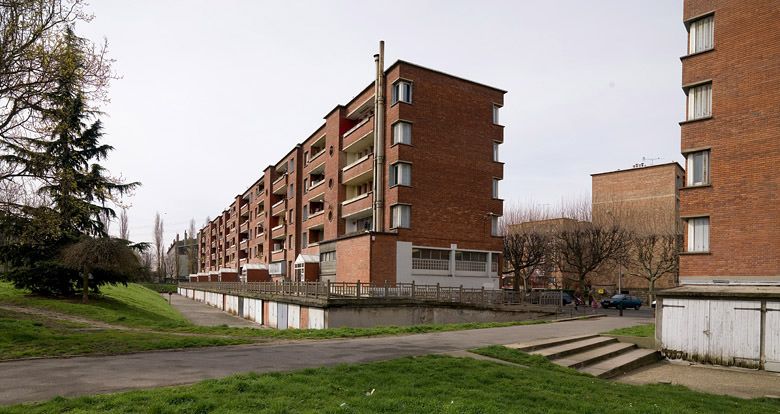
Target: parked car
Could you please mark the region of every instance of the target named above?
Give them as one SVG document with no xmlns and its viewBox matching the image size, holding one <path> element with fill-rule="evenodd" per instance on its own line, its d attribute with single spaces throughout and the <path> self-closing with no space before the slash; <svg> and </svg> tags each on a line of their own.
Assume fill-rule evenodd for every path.
<svg viewBox="0 0 780 414">
<path fill-rule="evenodd" d="M 603 308 L 608 308 L 613 307 L 618 309 L 633 308 L 637 310 L 641 307 L 641 300 L 635 296 L 631 296 L 623 294 L 616 294 L 610 298 L 602 300 L 601 304 Z"/>
<path fill-rule="evenodd" d="M 539 292 L 539 294 L 532 297 L 532 304 L 553 305 L 557 305 L 561 303 L 561 291 L 542 291 L 544 292 Z M 562 297 L 563 305 L 568 305 L 574 301 L 573 297 L 567 292 L 563 292 Z"/>
</svg>

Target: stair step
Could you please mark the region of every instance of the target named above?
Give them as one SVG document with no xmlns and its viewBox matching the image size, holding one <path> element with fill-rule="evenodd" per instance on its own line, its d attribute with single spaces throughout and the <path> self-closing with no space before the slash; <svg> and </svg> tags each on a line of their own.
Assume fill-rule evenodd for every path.
<svg viewBox="0 0 780 414">
<path fill-rule="evenodd" d="M 635 344 L 616 342 L 587 351 L 570 355 L 562 358 L 556 359 L 553 362 L 560 365 L 576 369 L 602 361 L 608 358 L 611 358 L 636 348 Z"/>
<path fill-rule="evenodd" d="M 551 360 L 586 351 L 609 344 L 617 342 L 616 338 L 596 336 L 596 337 L 580 340 L 581 341 L 572 342 L 531 352 L 533 354 L 544 356 Z"/>
<path fill-rule="evenodd" d="M 583 335 L 566 337 L 542 339 L 524 343 L 517 343 L 505 345 L 505 347 L 514 349 L 525 352 L 529 352 L 542 349 L 569 343 L 592 338 L 599 336 L 591 333 L 591 335 Z"/>
<path fill-rule="evenodd" d="M 657 351 L 649 349 L 635 349 L 586 367 L 579 370 L 582 372 L 590 374 L 600 378 L 610 378 L 624 373 L 648 364 L 658 361 L 661 357 Z"/>
</svg>

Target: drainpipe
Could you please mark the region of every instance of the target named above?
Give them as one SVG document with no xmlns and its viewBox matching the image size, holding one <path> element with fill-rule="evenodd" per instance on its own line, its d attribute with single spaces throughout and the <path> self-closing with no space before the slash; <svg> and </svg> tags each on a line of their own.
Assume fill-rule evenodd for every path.
<svg viewBox="0 0 780 414">
<path fill-rule="evenodd" d="M 385 107 L 384 62 L 384 41 L 380 41 L 380 45 L 379 54 L 374 55 L 376 66 L 374 122 L 374 150 L 373 193 L 374 198 L 373 209 L 373 230 L 377 232 L 384 232 L 384 161 L 385 145 L 384 141 Z"/>
</svg>

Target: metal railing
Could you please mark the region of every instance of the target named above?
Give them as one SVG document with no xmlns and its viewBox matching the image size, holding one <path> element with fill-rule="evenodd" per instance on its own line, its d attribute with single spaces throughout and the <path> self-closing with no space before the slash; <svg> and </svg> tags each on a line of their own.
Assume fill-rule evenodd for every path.
<svg viewBox="0 0 780 414">
<path fill-rule="evenodd" d="M 454 287 L 435 285 L 421 285 L 413 283 L 390 283 L 379 285 L 372 283 L 350 282 L 285 282 L 189 282 L 179 283 L 181 288 L 206 290 L 229 294 L 257 294 L 326 299 L 362 300 L 373 299 L 378 300 L 407 299 L 412 301 L 455 303 L 478 305 L 503 305 L 529 303 L 521 292 L 475 288 Z"/>
</svg>

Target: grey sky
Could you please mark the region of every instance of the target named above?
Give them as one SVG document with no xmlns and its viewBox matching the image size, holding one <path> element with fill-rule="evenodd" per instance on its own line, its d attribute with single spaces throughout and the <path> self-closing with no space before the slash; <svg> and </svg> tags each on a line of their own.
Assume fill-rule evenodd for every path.
<svg viewBox="0 0 780 414">
<path fill-rule="evenodd" d="M 121 79 L 112 84 L 105 122 L 108 143 L 116 147 L 107 164 L 113 173 L 144 183 L 131 200 L 130 229 L 132 240 L 151 240 L 154 211 L 164 212 L 167 239 L 184 230 L 193 216 L 199 228 L 207 215 L 213 217 L 260 175 L 263 168 L 278 161 L 291 147 L 311 134 L 336 104 L 345 103 L 373 80 L 373 57 L 380 39 L 386 40 L 386 64 L 401 59 L 508 90 L 501 119 L 506 126 L 501 158 L 507 163 L 500 193 L 508 202 L 558 203 L 563 198 L 589 196 L 591 173 L 630 167 L 644 156 L 664 158 L 659 162 L 680 161 L 678 121 L 682 119 L 684 96 L 680 88 L 680 56 L 685 53 L 686 36 L 681 20 L 681 0 L 611 1 L 402 1 L 382 2 L 332 1 L 287 2 L 231 1 L 102 1 L 90 5 L 96 19 L 78 28 L 80 33 L 97 40 L 106 36 Z"/>
</svg>

